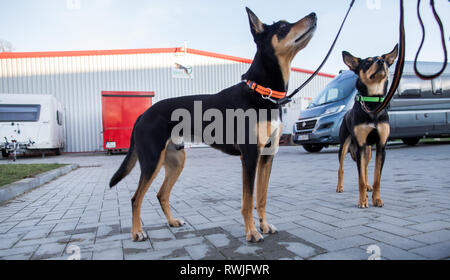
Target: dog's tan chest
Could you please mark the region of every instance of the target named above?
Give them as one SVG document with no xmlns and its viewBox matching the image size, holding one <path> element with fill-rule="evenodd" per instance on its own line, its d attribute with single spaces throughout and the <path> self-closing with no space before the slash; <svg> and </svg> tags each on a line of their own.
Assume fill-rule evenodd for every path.
<svg viewBox="0 0 450 280">
<path fill-rule="evenodd" d="M 362 145 L 366 144 L 367 138 L 372 131 L 375 130 L 377 131 L 380 139 L 380 142 L 384 144 L 386 143 L 390 133 L 390 128 L 389 123 L 380 123 L 376 125 L 373 123 L 365 123 L 367 124 L 362 124 L 355 126 L 353 132 L 359 146 L 364 146 Z"/>
</svg>

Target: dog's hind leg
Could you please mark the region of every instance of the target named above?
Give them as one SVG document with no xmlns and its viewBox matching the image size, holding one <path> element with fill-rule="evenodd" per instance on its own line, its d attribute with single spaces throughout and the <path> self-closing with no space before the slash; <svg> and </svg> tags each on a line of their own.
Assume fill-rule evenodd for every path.
<svg viewBox="0 0 450 280">
<path fill-rule="evenodd" d="M 141 170 L 141 174 L 139 182 L 138 187 L 132 199 L 132 229 L 131 232 L 133 241 L 143 241 L 147 239 L 147 234 L 143 231 L 140 217 L 141 207 L 145 194 L 149 188 L 154 179 L 158 174 L 162 164 L 164 160 L 166 147 L 162 144 L 160 148 L 158 143 L 153 143 L 154 146 L 147 150 L 144 148 L 147 146 L 143 146 L 142 149 L 138 151 L 139 159 Z M 157 150 L 161 150 L 158 153 Z"/>
<path fill-rule="evenodd" d="M 185 159 L 185 149 L 178 149 L 176 145 L 175 145 L 170 141 L 166 149 L 165 156 L 163 164 L 165 169 L 165 178 L 163 183 L 157 195 L 158 200 L 170 226 L 174 227 L 178 227 L 184 225 L 184 222 L 178 219 L 173 218 L 170 208 L 169 201 L 171 191 L 174 185 L 182 171 L 184 167 Z"/>
<path fill-rule="evenodd" d="M 343 168 L 346 155 L 348 151 L 349 146 L 351 143 L 351 138 L 349 135 L 345 140 L 340 146 L 338 155 L 339 159 L 339 164 L 338 179 L 338 183 L 336 188 L 336 192 L 341 193 L 343 192 L 343 176 L 344 172 Z"/>
<path fill-rule="evenodd" d="M 242 154 L 241 158 L 242 164 L 243 191 L 242 198 L 242 205 L 241 212 L 243 216 L 245 225 L 246 240 L 250 242 L 258 242 L 263 241 L 263 237 L 257 230 L 253 218 L 253 195 L 255 179 L 256 172 L 258 161 L 258 153 L 255 145 L 255 149 L 246 149 L 246 151 L 241 150 Z"/>
<path fill-rule="evenodd" d="M 267 196 L 268 187 L 272 164 L 274 156 L 272 155 L 262 155 L 259 159 L 257 171 L 257 181 L 256 204 L 256 208 L 258 213 L 260 226 L 261 231 L 266 234 L 269 233 L 276 233 L 277 229 L 272 225 L 267 223 L 265 211 Z"/>
</svg>

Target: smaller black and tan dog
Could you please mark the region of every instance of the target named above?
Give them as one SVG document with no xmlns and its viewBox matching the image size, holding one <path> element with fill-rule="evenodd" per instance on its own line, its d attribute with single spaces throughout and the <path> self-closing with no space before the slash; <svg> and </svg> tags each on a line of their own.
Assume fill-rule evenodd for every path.
<svg viewBox="0 0 450 280">
<path fill-rule="evenodd" d="M 368 208 L 368 198 L 367 191 L 372 191 L 372 198 L 373 206 L 383 207 L 383 203 L 380 197 L 380 181 L 386 153 L 385 150 L 386 143 L 390 133 L 389 118 L 386 110 L 381 111 L 380 113 L 375 115 L 371 113 L 380 105 L 387 90 L 388 80 L 388 69 L 394 62 L 397 56 L 398 50 L 398 45 L 389 53 L 381 56 L 371 57 L 364 59 L 358 58 L 345 51 L 342 53 L 344 62 L 358 77 L 356 84 L 358 92 L 353 108 L 345 114 L 340 130 L 339 168 L 338 177 L 338 182 L 336 191 L 339 193 L 343 192 L 343 165 L 346 153 L 350 151 L 352 157 L 357 163 L 359 178 L 359 197 L 358 208 Z M 376 156 L 373 189 L 369 185 L 367 172 L 368 164 L 371 159 L 372 151 L 372 145 L 376 145 Z"/>
</svg>

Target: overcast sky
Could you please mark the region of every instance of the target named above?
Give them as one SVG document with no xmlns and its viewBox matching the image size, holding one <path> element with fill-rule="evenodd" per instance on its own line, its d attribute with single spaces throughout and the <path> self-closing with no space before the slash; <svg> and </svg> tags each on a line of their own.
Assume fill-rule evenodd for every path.
<svg viewBox="0 0 450 280">
<path fill-rule="evenodd" d="M 250 7 L 263 22 L 268 23 L 282 19 L 294 22 L 313 11 L 318 14 L 318 28 L 309 46 L 299 53 L 293 62 L 293 66 L 309 69 L 315 69 L 324 57 L 335 35 L 351 0 L 320 0 L 310 1 L 302 0 L 282 1 L 250 0 L 246 1 L 230 0 L 226 1 L 186 0 L 182 1 L 136 0 L 0 0 L 0 38 L 10 41 L 14 46 L 16 51 L 48 51 L 147 48 L 182 46 L 185 40 L 189 48 L 215 52 L 247 58 L 253 58 L 255 48 L 249 29 L 245 6 Z M 357 56 L 363 57 L 379 55 L 389 52 L 398 40 L 398 0 L 357 0 L 332 55 L 322 71 L 330 73 L 336 73 L 345 67 L 341 57 L 341 51 L 346 50 Z M 420 59 L 427 61 L 436 61 L 443 60 L 438 30 L 431 13 L 428 1 L 422 3 L 423 16 L 428 28 L 427 41 Z M 406 0 L 407 60 L 413 59 L 421 38 L 421 33 L 415 10 L 416 1 Z M 436 0 L 436 6 L 445 26 L 447 41 L 450 33 L 450 6 L 448 0 Z"/>
</svg>

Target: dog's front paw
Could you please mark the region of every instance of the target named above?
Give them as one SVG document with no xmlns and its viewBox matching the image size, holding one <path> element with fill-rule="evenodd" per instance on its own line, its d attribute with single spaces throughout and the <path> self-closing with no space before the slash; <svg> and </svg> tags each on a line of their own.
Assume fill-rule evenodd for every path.
<svg viewBox="0 0 450 280">
<path fill-rule="evenodd" d="M 251 230 L 246 233 L 246 241 L 254 243 L 261 242 L 264 240 L 263 236 L 255 229 L 253 230 Z"/>
<path fill-rule="evenodd" d="M 132 231 L 132 240 L 136 242 L 141 242 L 147 240 L 148 236 L 143 230 L 140 230 L 136 231 Z"/>
<path fill-rule="evenodd" d="M 363 199 L 360 199 L 358 203 L 358 208 L 369 208 L 369 205 L 367 197 Z"/>
<path fill-rule="evenodd" d="M 336 189 L 337 194 L 338 193 L 342 193 L 343 191 L 343 186 L 342 185 L 338 185 Z"/>
<path fill-rule="evenodd" d="M 383 201 L 379 198 L 374 198 L 372 199 L 373 205 L 373 206 L 378 207 L 383 207 L 384 205 Z"/>
<path fill-rule="evenodd" d="M 261 225 L 260 223 L 260 228 L 263 234 L 274 234 L 278 232 L 275 226 L 272 225 L 267 223 L 262 223 Z"/>
<path fill-rule="evenodd" d="M 174 219 L 168 222 L 171 227 L 181 227 L 185 225 L 185 222 L 179 219 Z"/>
</svg>

